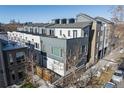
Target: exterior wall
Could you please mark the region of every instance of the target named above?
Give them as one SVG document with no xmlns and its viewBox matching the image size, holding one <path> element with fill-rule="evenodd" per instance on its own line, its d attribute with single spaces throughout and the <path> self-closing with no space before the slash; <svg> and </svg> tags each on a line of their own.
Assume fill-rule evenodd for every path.
<svg viewBox="0 0 124 93">
<path fill-rule="evenodd" d="M 88 37 L 83 38 L 79 38 L 65 39 L 45 37 L 41 36 L 42 47 L 42 51 L 45 52 L 46 52 L 46 57 L 47 57 L 46 61 L 44 61 L 42 62 L 46 62 L 47 66 L 47 68 L 53 71 L 62 76 L 64 76 L 68 70 L 69 69 L 67 65 L 68 60 L 70 62 L 72 61 L 67 59 L 69 57 L 70 49 L 71 51 L 71 58 L 75 58 L 73 57 L 75 56 L 79 59 L 77 63 L 76 62 L 76 66 L 79 66 L 86 63 L 87 62 L 88 46 Z M 52 52 L 52 47 L 58 48 L 62 49 L 62 55 L 61 57 L 59 56 L 54 55 Z M 84 52 L 82 52 L 82 46 L 85 46 Z M 73 64 L 71 65 L 70 66 L 70 67 L 74 65 Z M 79 50 L 77 53 L 78 48 Z M 79 55 L 77 54 L 80 53 Z"/>
<path fill-rule="evenodd" d="M 85 16 L 81 15 L 77 15 L 76 20 L 76 22 L 82 22 L 93 21 L 93 20 Z"/>
<path fill-rule="evenodd" d="M 2 47 L 1 41 L 0 43 L 0 88 L 8 86 L 7 85 L 7 83 L 5 70 L 5 66 L 3 58 Z"/>
<path fill-rule="evenodd" d="M 81 34 L 81 30 L 83 35 L 83 31 L 79 28 L 80 29 L 76 28 L 78 29 L 74 28 L 55 28 L 55 36 L 57 36 L 59 38 L 65 38 L 69 39 L 70 38 L 74 38 L 73 35 L 73 30 L 77 30 L 77 37 L 83 37 Z M 62 35 L 60 35 L 60 29 L 62 31 Z M 68 31 L 70 31 L 70 36 L 68 36 Z"/>
<path fill-rule="evenodd" d="M 28 43 L 30 40 L 31 44 L 35 45 L 34 44 L 36 43 L 39 44 L 39 48 L 37 48 L 35 47 L 36 50 L 41 51 L 41 47 L 40 36 L 38 35 L 29 34 L 20 32 L 8 32 L 8 36 L 10 40 L 13 40 L 20 43 L 20 42 L 23 43 Z"/>
<path fill-rule="evenodd" d="M 67 50 L 66 54 L 67 58 L 66 56 L 66 71 L 68 71 L 68 69 L 69 69 L 73 66 L 77 66 L 78 67 L 82 65 L 85 65 L 87 62 L 88 48 L 88 44 L 89 42 L 88 37 L 83 37 L 85 38 L 79 38 L 67 39 L 67 47 L 66 52 Z"/>
<path fill-rule="evenodd" d="M 97 48 L 96 50 L 97 44 L 96 45 L 97 36 L 96 38 L 97 34 L 97 23 L 95 22 L 93 22 L 92 28 L 91 28 L 93 32 L 93 37 L 91 43 L 92 41 L 91 46 L 91 59 L 90 57 L 89 61 L 94 63 L 96 60 L 97 55 L 96 54 Z"/>
<path fill-rule="evenodd" d="M 48 61 L 47 68 L 53 71 L 62 76 L 64 76 L 64 72 L 65 74 L 64 69 L 64 63 L 58 61 L 54 59 L 47 57 L 47 63 Z"/>
<path fill-rule="evenodd" d="M 46 53 L 46 59 L 47 57 L 46 61 L 42 61 L 47 63 L 43 63 L 43 64 L 47 64 L 47 68 L 53 71 L 62 76 L 66 75 L 65 74 L 65 69 L 66 55 L 66 40 L 64 39 L 55 38 L 45 37 L 41 36 L 42 47 L 42 51 Z M 62 49 L 62 57 L 54 55 L 53 53 L 52 55 L 52 50 L 53 46 L 54 48 L 58 48 Z"/>
</svg>

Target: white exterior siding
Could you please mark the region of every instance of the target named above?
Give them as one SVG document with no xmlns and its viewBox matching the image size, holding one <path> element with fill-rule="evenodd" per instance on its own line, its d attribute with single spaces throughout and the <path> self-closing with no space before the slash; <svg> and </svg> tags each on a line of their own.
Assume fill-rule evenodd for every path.
<svg viewBox="0 0 124 93">
<path fill-rule="evenodd" d="M 77 30 L 77 37 L 84 37 L 82 36 L 81 35 L 81 31 L 84 32 L 80 29 L 72 28 L 55 28 L 55 36 L 59 37 L 57 38 L 65 38 L 70 39 L 68 38 L 73 38 L 73 30 Z M 70 31 L 70 36 L 68 36 L 68 31 Z M 60 31 L 62 31 L 62 35 L 60 35 Z M 65 36 L 66 37 L 64 37 L 64 36 Z"/>
<path fill-rule="evenodd" d="M 18 42 L 22 41 L 20 42 L 26 42 L 30 41 L 32 45 L 33 44 L 35 43 L 39 44 L 39 48 L 34 47 L 36 48 L 34 49 L 41 51 L 41 47 L 40 36 L 29 34 L 18 32 L 8 32 L 9 39 L 15 41 L 20 41 Z M 32 41 L 33 38 L 34 41 Z"/>
<path fill-rule="evenodd" d="M 47 57 L 47 68 L 61 75 L 62 76 L 64 76 L 64 63 L 58 61 Z"/>
</svg>

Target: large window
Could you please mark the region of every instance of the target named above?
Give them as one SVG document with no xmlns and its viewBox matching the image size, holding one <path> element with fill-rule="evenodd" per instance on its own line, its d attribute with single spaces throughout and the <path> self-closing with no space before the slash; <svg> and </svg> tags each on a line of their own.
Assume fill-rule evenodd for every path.
<svg viewBox="0 0 124 93">
<path fill-rule="evenodd" d="M 51 50 L 52 54 L 57 56 L 62 57 L 62 49 L 60 48 L 52 47 Z"/>
<path fill-rule="evenodd" d="M 19 62 L 24 61 L 25 53 L 26 52 L 17 52 L 16 55 L 16 62 Z"/>
</svg>

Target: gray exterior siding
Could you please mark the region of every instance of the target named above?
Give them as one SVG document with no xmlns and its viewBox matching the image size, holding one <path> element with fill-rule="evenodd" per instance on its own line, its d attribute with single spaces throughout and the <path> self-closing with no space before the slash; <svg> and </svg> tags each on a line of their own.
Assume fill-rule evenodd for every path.
<svg viewBox="0 0 124 93">
<path fill-rule="evenodd" d="M 88 37 L 84 37 L 86 38 L 82 38 L 68 39 L 67 42 L 67 47 L 66 52 L 67 50 L 66 55 L 67 57 L 66 62 L 69 62 L 69 66 L 71 63 L 71 66 L 76 65 L 77 66 L 79 64 L 86 64 L 87 60 L 88 48 Z M 66 69 L 67 71 L 69 67 L 67 66 Z M 68 65 L 68 63 L 66 64 Z"/>
</svg>

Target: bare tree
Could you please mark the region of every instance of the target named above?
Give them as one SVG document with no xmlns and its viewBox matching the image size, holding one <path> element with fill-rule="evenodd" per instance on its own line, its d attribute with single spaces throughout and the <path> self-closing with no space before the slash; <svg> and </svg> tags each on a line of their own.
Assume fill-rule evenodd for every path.
<svg viewBox="0 0 124 93">
<path fill-rule="evenodd" d="M 120 5 L 117 6 L 113 7 L 112 7 L 110 11 L 111 11 L 112 17 L 111 18 L 114 23 L 116 23 L 124 21 L 124 6 Z"/>
<path fill-rule="evenodd" d="M 116 42 L 118 43 L 116 43 L 118 47 L 119 44 L 124 44 L 124 39 L 123 41 L 124 37 L 123 38 L 124 34 L 124 30 L 123 32 L 124 26 L 124 6 L 120 5 L 116 6 L 115 6 L 110 10 L 111 14 L 111 18 L 114 23 L 115 23 L 114 28 L 114 35 L 117 40 Z"/>
</svg>

